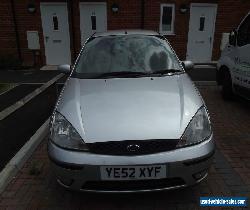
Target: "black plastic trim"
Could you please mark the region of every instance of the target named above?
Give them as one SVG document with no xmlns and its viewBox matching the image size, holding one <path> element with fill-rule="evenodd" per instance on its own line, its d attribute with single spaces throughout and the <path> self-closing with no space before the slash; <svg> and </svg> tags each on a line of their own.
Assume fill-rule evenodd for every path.
<svg viewBox="0 0 250 210">
<path fill-rule="evenodd" d="M 212 151 L 212 152 L 205 156 L 200 158 L 194 159 L 189 161 L 185 161 L 183 164 L 187 166 L 198 164 L 206 161 L 210 159 L 215 154 L 215 150 Z"/>
</svg>

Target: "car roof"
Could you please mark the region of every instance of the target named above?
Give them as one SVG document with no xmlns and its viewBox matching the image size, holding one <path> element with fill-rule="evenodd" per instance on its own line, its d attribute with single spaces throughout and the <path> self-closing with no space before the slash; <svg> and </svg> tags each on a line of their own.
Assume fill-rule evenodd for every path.
<svg viewBox="0 0 250 210">
<path fill-rule="evenodd" d="M 104 32 L 98 32 L 92 35 L 94 36 L 91 37 L 99 37 L 108 36 L 125 35 L 158 35 L 160 34 L 156 32 L 151 30 L 143 30 L 135 29 L 137 30 L 133 29 L 126 29 L 122 30 L 111 30 Z"/>
</svg>

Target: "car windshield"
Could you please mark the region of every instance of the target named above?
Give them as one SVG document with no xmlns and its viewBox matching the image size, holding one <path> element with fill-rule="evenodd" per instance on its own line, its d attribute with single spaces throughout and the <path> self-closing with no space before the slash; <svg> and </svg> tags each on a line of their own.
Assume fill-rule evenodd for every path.
<svg viewBox="0 0 250 210">
<path fill-rule="evenodd" d="M 173 73 L 174 72 L 181 72 L 183 71 L 176 56 L 165 39 L 157 36 L 137 35 L 118 35 L 116 36 L 112 36 L 98 37 L 94 38 L 86 44 L 81 54 L 75 69 L 75 75 L 82 77 L 89 76 L 112 75 L 119 76 L 124 75 L 131 76 L 136 75 L 145 76 L 151 73 L 162 72 L 164 71 Z"/>
</svg>

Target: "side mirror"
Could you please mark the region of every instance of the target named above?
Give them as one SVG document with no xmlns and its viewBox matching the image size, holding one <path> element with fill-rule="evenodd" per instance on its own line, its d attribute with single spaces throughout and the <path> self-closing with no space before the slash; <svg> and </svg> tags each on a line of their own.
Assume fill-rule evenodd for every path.
<svg viewBox="0 0 250 210">
<path fill-rule="evenodd" d="M 58 71 L 65 74 L 70 74 L 71 70 L 71 69 L 70 65 L 66 64 L 62 65 L 59 65 L 58 67 Z"/>
<path fill-rule="evenodd" d="M 186 71 L 190 70 L 194 68 L 194 65 L 192 61 L 184 61 L 183 60 L 182 65 L 185 70 Z"/>
<path fill-rule="evenodd" d="M 233 46 L 236 46 L 237 33 L 236 30 L 234 30 L 230 32 L 229 37 L 229 44 Z"/>
</svg>

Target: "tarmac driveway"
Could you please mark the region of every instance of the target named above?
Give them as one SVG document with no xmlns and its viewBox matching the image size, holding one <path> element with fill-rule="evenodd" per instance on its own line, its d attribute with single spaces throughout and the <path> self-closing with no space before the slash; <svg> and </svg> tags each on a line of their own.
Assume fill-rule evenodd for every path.
<svg viewBox="0 0 250 210">
<path fill-rule="evenodd" d="M 217 149 L 214 160 L 214 163 L 210 170 L 210 173 L 207 179 L 199 185 L 183 189 L 165 192 L 138 194 L 90 194 L 67 191 L 57 184 L 50 169 L 49 162 L 46 151 L 46 141 L 45 139 L 14 180 L 9 185 L 0 198 L 0 209 L 60 209 L 104 209 L 111 210 L 116 209 L 125 210 L 129 209 L 133 210 L 146 209 L 154 210 L 167 209 L 188 209 L 192 210 L 199 209 L 210 209 L 199 207 L 199 196 L 245 196 L 250 197 L 250 111 L 249 107 L 250 103 L 240 99 L 230 102 L 226 102 L 221 99 L 220 93 L 218 87 L 214 86 L 203 86 L 199 88 L 205 100 L 209 110 L 214 128 L 214 132 L 217 143 Z M 213 209 L 224 209 L 222 208 L 210 208 Z M 233 208 L 223 208 L 227 210 Z"/>
</svg>

